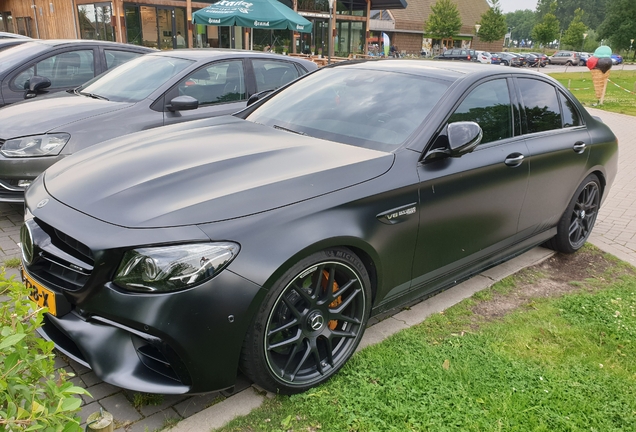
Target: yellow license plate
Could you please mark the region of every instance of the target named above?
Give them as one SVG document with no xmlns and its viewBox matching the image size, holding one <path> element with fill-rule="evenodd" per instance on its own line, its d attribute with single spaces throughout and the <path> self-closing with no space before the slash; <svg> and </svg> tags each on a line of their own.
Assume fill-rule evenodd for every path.
<svg viewBox="0 0 636 432">
<path fill-rule="evenodd" d="M 29 276 L 23 268 L 22 273 L 22 277 L 25 285 L 30 292 L 29 298 L 38 304 L 39 307 L 47 307 L 49 313 L 55 316 L 57 315 L 56 300 L 54 292 L 44 287 Z"/>
</svg>

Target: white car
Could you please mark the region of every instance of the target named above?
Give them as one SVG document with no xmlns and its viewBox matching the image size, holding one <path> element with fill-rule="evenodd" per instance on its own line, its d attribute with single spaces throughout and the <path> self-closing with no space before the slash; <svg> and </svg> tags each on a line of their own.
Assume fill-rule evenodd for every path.
<svg viewBox="0 0 636 432">
<path fill-rule="evenodd" d="M 481 51 L 476 51 L 477 56 L 477 60 L 479 63 L 490 64 L 491 64 L 491 55 L 489 52 Z"/>
</svg>

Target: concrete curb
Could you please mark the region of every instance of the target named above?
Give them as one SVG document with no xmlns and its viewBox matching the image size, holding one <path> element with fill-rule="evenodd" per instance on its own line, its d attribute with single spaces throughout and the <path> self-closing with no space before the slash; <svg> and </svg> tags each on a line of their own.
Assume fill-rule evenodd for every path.
<svg viewBox="0 0 636 432">
<path fill-rule="evenodd" d="M 541 247 L 537 247 L 515 258 L 490 269 L 468 280 L 396 314 L 366 329 L 365 333 L 356 352 L 368 346 L 379 343 L 399 331 L 420 323 L 432 314 L 440 312 L 452 306 L 482 290 L 488 288 L 500 280 L 525 268 L 539 263 L 553 256 L 556 252 Z M 181 421 L 174 427 L 169 429 L 170 432 L 201 432 L 213 430 L 222 427 L 239 416 L 246 415 L 260 406 L 265 399 L 254 387 L 250 387 L 232 396 L 225 400 Z M 269 392 L 267 397 L 274 397 Z"/>
</svg>

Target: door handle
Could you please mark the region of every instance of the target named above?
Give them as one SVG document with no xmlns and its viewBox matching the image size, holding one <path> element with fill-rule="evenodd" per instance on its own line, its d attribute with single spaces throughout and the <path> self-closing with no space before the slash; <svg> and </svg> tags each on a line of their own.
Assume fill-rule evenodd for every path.
<svg viewBox="0 0 636 432">
<path fill-rule="evenodd" d="M 586 144 L 582 141 L 578 141 L 573 145 L 573 149 L 576 153 L 580 154 L 583 153 L 586 147 Z"/>
<path fill-rule="evenodd" d="M 522 164 L 524 157 L 525 156 L 519 153 L 514 153 L 510 155 L 505 159 L 505 164 L 508 166 L 512 167 L 516 167 Z"/>
</svg>

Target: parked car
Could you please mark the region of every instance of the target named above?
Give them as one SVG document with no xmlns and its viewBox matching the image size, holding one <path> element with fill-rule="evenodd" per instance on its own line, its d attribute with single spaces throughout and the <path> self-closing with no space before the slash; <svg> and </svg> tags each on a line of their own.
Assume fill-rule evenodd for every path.
<svg viewBox="0 0 636 432">
<path fill-rule="evenodd" d="M 475 51 L 470 49 L 448 49 L 440 55 L 434 57 L 434 59 L 443 60 L 453 60 L 472 61 L 477 62 L 477 56 Z"/>
<path fill-rule="evenodd" d="M 532 57 L 526 57 L 527 63 L 528 67 L 535 67 L 539 66 L 541 67 L 545 67 L 549 62 L 548 56 L 542 53 L 537 53 L 533 52 L 528 55 Z"/>
<path fill-rule="evenodd" d="M 562 50 L 563 51 L 558 51 L 553 55 L 549 57 L 550 61 L 550 64 L 571 66 L 575 66 L 579 65 L 580 61 L 579 53 L 574 51 Z"/>
<path fill-rule="evenodd" d="M 39 94 L 58 92 L 79 86 L 105 71 L 140 55 L 153 51 L 149 48 L 120 43 L 90 40 L 27 40 L 27 42 L 0 51 L 0 107 L 26 99 L 31 99 Z"/>
<path fill-rule="evenodd" d="M 38 305 L 48 307 L 41 333 L 70 358 L 92 369 L 99 380 L 135 391 L 174 394 L 203 392 L 232 387 L 239 367 L 263 389 L 284 394 L 301 392 L 328 380 L 347 362 L 364 334 L 368 318 L 454 285 L 483 270 L 547 241 L 555 248 L 568 254 L 581 248 L 591 232 L 601 204 L 609 192 L 617 170 L 617 140 L 609 128 L 594 117 L 556 80 L 533 71 L 486 67 L 465 62 L 418 62 L 400 59 L 344 63 L 306 75 L 234 115 L 152 129 L 115 139 L 74 154 L 50 168 L 27 189 L 25 223 L 21 230 L 24 279 Z"/>
<path fill-rule="evenodd" d="M 581 66 L 585 66 L 589 57 L 593 56 L 593 53 L 581 52 L 579 54 L 579 65 Z"/>
<path fill-rule="evenodd" d="M 475 55 L 477 60 L 477 62 L 485 64 L 491 64 L 491 55 L 489 52 L 481 51 L 475 51 Z"/>
<path fill-rule="evenodd" d="M 491 64 L 495 64 L 497 65 L 501 64 L 501 57 L 496 53 L 491 53 Z"/>
<path fill-rule="evenodd" d="M 31 39 L 30 37 L 14 33 L 0 31 L 0 39 Z"/>
<path fill-rule="evenodd" d="M 249 96 L 258 92 L 275 89 L 316 68 L 316 64 L 307 60 L 267 53 L 223 50 L 201 50 L 157 52 L 137 58 L 117 69 L 69 92 L 64 92 L 30 102 L 19 103 L 0 110 L 0 202 L 22 202 L 24 190 L 37 175 L 66 156 L 104 140 L 130 133 L 165 125 L 233 113 L 245 107 Z"/>
<path fill-rule="evenodd" d="M 499 55 L 501 60 L 501 64 L 507 66 L 519 67 L 523 66 L 523 58 L 519 56 L 516 54 L 508 52 L 500 52 Z"/>
<path fill-rule="evenodd" d="M 27 42 L 30 39 L 22 38 L 0 38 L 0 51 L 2 51 L 11 47 Z"/>
<path fill-rule="evenodd" d="M 612 63 L 614 64 L 614 65 L 623 63 L 623 58 L 621 55 L 617 54 L 611 54 Z"/>
</svg>

